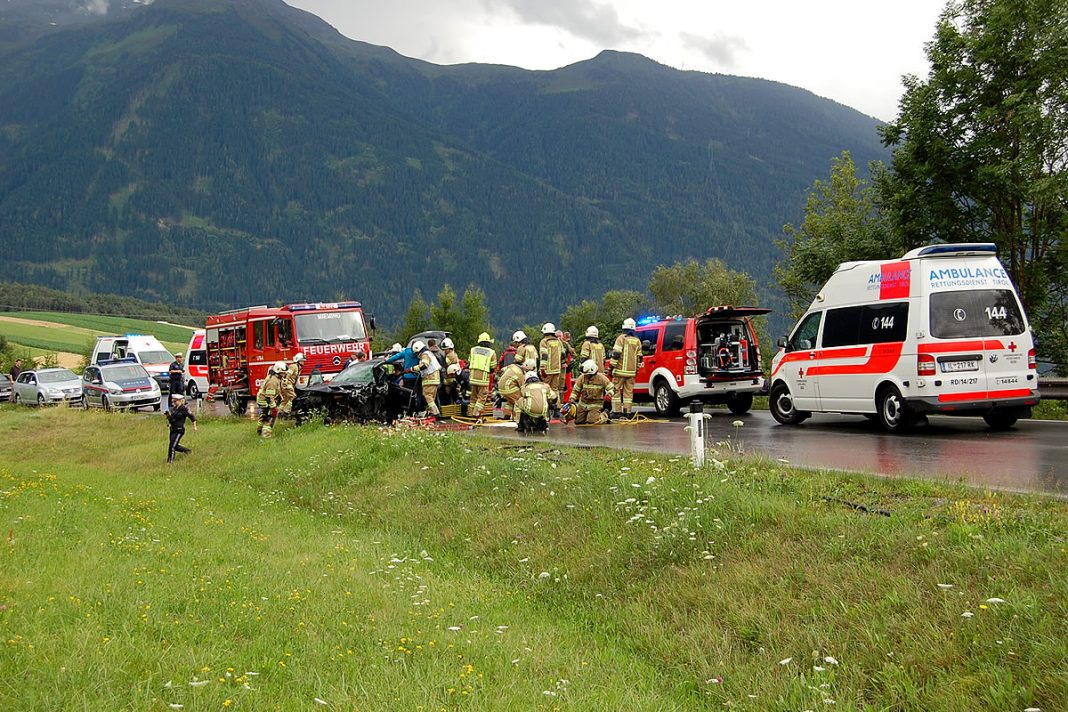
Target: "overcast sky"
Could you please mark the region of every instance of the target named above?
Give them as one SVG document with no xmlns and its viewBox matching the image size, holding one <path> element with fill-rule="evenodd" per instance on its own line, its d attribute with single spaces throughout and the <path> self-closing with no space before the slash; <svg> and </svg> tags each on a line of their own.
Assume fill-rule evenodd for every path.
<svg viewBox="0 0 1068 712">
<path fill-rule="evenodd" d="M 747 2 L 734 0 L 418 0 L 384 3 L 379 0 L 285 0 L 290 4 L 317 14 L 350 38 L 391 47 L 404 55 L 442 64 L 477 62 L 505 64 L 534 69 L 551 69 L 589 58 L 605 48 L 636 52 L 677 68 L 764 78 L 799 86 L 887 121 L 896 117 L 903 73 L 927 74 L 923 45 L 932 37 L 943 0 L 901 0 L 888 4 L 865 0 L 768 0 Z"/>
</svg>

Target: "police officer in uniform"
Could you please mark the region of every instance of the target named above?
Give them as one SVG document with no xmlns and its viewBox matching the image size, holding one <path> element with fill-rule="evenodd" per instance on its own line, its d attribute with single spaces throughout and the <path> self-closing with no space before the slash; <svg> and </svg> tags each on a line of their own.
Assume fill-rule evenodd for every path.
<svg viewBox="0 0 1068 712">
<path fill-rule="evenodd" d="M 260 388 L 256 400 L 259 411 L 259 420 L 257 430 L 258 435 L 264 438 L 270 438 L 277 417 L 280 400 L 281 384 L 282 375 L 287 371 L 287 364 L 283 361 L 279 361 L 274 364 Z"/>
<path fill-rule="evenodd" d="M 598 371 L 602 373 L 605 371 L 605 363 L 606 357 L 605 348 L 599 337 L 599 329 L 595 326 L 591 325 L 586 330 L 585 339 L 580 349 L 579 358 L 580 365 L 585 363 L 588 359 L 594 361 Z"/>
<path fill-rule="evenodd" d="M 620 416 L 624 418 L 632 417 L 633 394 L 635 377 L 642 364 L 642 343 L 635 335 L 636 323 L 632 318 L 626 318 L 622 325 L 623 332 L 617 338 L 613 346 L 612 354 L 613 364 L 613 385 L 616 390 L 613 403 L 620 412 Z"/>
<path fill-rule="evenodd" d="M 292 410 L 292 405 L 296 395 L 295 387 L 302 371 L 302 365 L 305 360 L 305 356 L 301 351 L 293 356 L 293 363 L 288 366 L 285 372 L 282 376 L 281 385 L 281 404 L 279 409 L 280 413 L 287 416 L 291 414 Z"/>
<path fill-rule="evenodd" d="M 478 336 L 478 345 L 472 348 L 469 355 L 470 383 L 471 392 L 470 401 L 470 416 L 479 420 L 489 398 L 490 382 L 490 375 L 497 357 L 492 347 L 492 339 L 488 333 L 484 332 Z"/>
<path fill-rule="evenodd" d="M 184 394 L 184 373 L 183 354 L 179 352 L 174 355 L 174 361 L 169 365 L 168 370 L 169 379 L 168 380 L 169 391 L 168 402 L 168 409 L 174 407 L 174 396 L 178 394 Z"/>
<path fill-rule="evenodd" d="M 171 395 L 171 406 L 166 415 L 169 425 L 168 465 L 173 463 L 176 453 L 190 453 L 191 449 L 181 445 L 180 442 L 185 433 L 185 423 L 187 419 L 193 423 L 193 431 L 197 430 L 196 418 L 189 410 L 185 402 L 185 395 L 181 393 Z"/>
<path fill-rule="evenodd" d="M 581 366 L 582 375 L 574 382 L 568 404 L 575 409 L 575 425 L 596 424 L 601 424 L 607 421 L 604 411 L 606 397 L 612 397 L 615 391 L 613 384 L 604 373 L 599 372 L 594 361 L 588 358 Z"/>
</svg>

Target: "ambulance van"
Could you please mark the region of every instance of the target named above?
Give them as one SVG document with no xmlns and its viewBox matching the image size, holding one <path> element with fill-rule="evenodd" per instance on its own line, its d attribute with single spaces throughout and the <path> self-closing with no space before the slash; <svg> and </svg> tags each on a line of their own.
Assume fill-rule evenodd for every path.
<svg viewBox="0 0 1068 712">
<path fill-rule="evenodd" d="M 982 416 L 992 429 L 1007 429 L 1029 414 L 1039 400 L 1035 348 L 1028 321 L 1008 274 L 997 258 L 995 244 L 937 244 L 915 249 L 896 261 L 843 262 L 835 271 L 786 340 L 781 340 L 770 372 L 769 407 L 774 418 L 782 424 L 798 424 L 817 412 L 860 414 L 879 422 L 887 432 L 900 432 L 925 423 L 927 414 Z"/>
</svg>

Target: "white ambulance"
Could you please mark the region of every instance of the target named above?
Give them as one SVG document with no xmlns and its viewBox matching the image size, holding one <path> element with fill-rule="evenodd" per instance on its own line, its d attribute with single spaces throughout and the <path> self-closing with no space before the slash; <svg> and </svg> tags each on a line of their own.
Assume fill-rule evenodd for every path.
<svg viewBox="0 0 1068 712">
<path fill-rule="evenodd" d="M 121 360 L 133 358 L 142 365 L 159 385 L 162 392 L 167 393 L 169 389 L 169 365 L 175 358 L 155 336 L 129 333 L 124 335 L 114 336 L 99 336 L 96 341 L 90 361 L 91 366 L 113 360 Z"/>
<path fill-rule="evenodd" d="M 205 343 L 205 329 L 196 329 L 191 336 L 185 356 L 184 369 L 186 388 L 186 395 L 195 400 L 208 392 L 208 378 L 207 355 Z"/>
<path fill-rule="evenodd" d="M 997 258 L 995 244 L 936 244 L 911 251 L 898 260 L 841 263 L 774 357 L 770 379 L 770 411 L 778 423 L 799 424 L 815 412 L 856 413 L 877 420 L 887 432 L 898 432 L 925 423 L 927 413 L 982 416 L 992 429 L 1008 429 L 1020 418 L 1030 417 L 1031 407 L 1039 402 L 1035 352 L 1030 326 L 1008 274 Z"/>
</svg>

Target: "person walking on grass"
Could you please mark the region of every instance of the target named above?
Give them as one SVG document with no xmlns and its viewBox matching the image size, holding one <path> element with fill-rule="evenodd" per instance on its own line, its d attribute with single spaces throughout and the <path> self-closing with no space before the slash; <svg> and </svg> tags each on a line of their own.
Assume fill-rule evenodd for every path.
<svg viewBox="0 0 1068 712">
<path fill-rule="evenodd" d="M 171 396 L 171 406 L 166 414 L 169 426 L 168 464 L 173 464 L 176 452 L 190 453 L 191 449 L 182 445 L 180 441 L 185 434 L 185 420 L 191 421 L 194 433 L 197 429 L 196 417 L 190 412 L 186 403 L 184 394 L 178 393 Z"/>
</svg>

